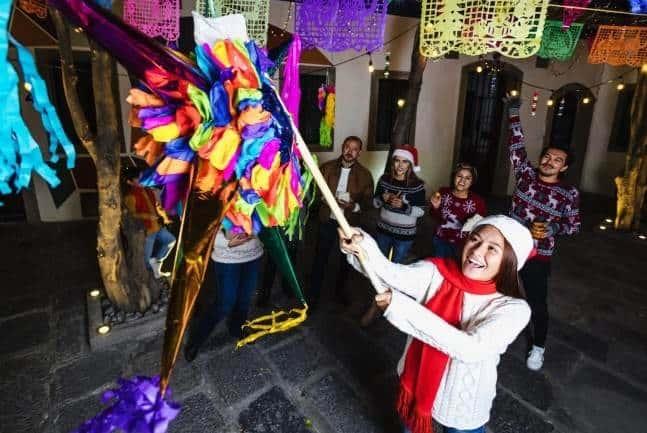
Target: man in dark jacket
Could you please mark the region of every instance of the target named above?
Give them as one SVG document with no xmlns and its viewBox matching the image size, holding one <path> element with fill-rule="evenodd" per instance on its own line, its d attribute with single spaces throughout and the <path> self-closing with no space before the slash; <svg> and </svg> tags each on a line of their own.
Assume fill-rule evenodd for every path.
<svg viewBox="0 0 647 433">
<path fill-rule="evenodd" d="M 362 149 L 362 140 L 355 136 L 349 136 L 343 141 L 341 157 L 322 164 L 320 169 L 330 189 L 334 193 L 338 203 L 351 226 L 357 226 L 362 212 L 370 208 L 372 200 L 374 185 L 371 173 L 357 161 Z M 332 249 L 341 266 L 340 267 L 335 286 L 335 293 L 337 300 L 347 304 L 348 300 L 343 290 L 349 268 L 345 257 L 338 249 L 337 221 L 327 204 L 322 202 L 319 214 L 320 220 L 319 230 L 313 266 L 311 274 L 311 282 L 309 294 L 309 302 L 314 309 L 318 305 L 326 265 Z"/>
</svg>

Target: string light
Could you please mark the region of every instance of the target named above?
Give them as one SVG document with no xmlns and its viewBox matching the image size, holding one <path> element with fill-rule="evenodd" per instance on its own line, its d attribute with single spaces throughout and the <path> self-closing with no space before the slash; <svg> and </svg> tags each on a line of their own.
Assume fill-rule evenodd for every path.
<svg viewBox="0 0 647 433">
<path fill-rule="evenodd" d="M 368 53 L 369 59 L 368 67 L 368 71 L 371 75 L 373 73 L 375 69 L 373 63 L 372 57 L 370 52 Z"/>
<path fill-rule="evenodd" d="M 547 106 L 551 107 L 552 106 L 554 105 L 554 101 L 552 99 L 548 99 L 546 102 Z"/>
<path fill-rule="evenodd" d="M 625 84 L 623 82 L 619 82 L 621 83 L 617 84 L 616 88 L 618 91 L 622 91 L 625 87 Z"/>
<path fill-rule="evenodd" d="M 385 54 L 385 62 L 384 73 L 384 77 L 387 78 L 390 76 L 390 70 L 389 72 L 390 66 L 390 52 L 387 51 Z"/>
<path fill-rule="evenodd" d="M 405 104 L 405 100 L 401 98 L 397 100 L 397 106 L 400 108 L 404 107 Z"/>
<path fill-rule="evenodd" d="M 478 73 L 482 73 L 483 71 L 483 66 L 479 65 L 476 68 L 476 72 Z"/>
<path fill-rule="evenodd" d="M 641 72 L 644 73 L 646 73 L 647 75 L 647 64 L 643 64 L 641 68 Z"/>
<path fill-rule="evenodd" d="M 104 325 L 106 324 L 99 326 L 96 331 L 97 331 L 97 333 L 101 335 L 105 335 L 109 333 L 111 331 L 111 327 L 108 325 Z"/>
<path fill-rule="evenodd" d="M 590 102 L 590 98 L 588 97 L 584 97 L 582 100 L 583 104 L 589 104 Z"/>
<path fill-rule="evenodd" d="M 513 89 L 510 93 L 512 97 L 517 97 L 519 93 L 518 91 Z"/>
</svg>

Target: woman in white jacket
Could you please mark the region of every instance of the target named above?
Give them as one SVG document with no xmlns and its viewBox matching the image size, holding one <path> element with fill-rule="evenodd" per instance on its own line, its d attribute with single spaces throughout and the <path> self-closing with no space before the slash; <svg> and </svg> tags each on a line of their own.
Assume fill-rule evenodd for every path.
<svg viewBox="0 0 647 433">
<path fill-rule="evenodd" d="M 432 418 L 442 425 L 445 433 L 484 433 L 496 391 L 497 367 L 500 357 L 529 322 L 530 310 L 520 293 L 517 273 L 531 253 L 533 246 L 531 235 L 525 227 L 507 216 L 499 215 L 485 218 L 478 222 L 468 237 L 460 258 L 434 258 L 407 265 L 394 264 L 386 259 L 372 238 L 360 230 L 349 240 L 340 231 L 342 251 L 349 255 L 349 262 L 358 270 L 362 269 L 356 257 L 361 251 L 387 290 L 375 297 L 387 320 L 409 336 L 404 353 L 398 365 L 400 383 L 397 410 L 405 426 L 405 432 L 432 433 Z"/>
</svg>

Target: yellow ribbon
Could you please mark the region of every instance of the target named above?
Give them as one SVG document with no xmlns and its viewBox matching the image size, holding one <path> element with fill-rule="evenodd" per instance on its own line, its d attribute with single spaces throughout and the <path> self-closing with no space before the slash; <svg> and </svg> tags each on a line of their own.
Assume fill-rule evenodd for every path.
<svg viewBox="0 0 647 433">
<path fill-rule="evenodd" d="M 247 322 L 243 325 L 242 329 L 246 328 L 257 331 L 238 341 L 236 347 L 240 348 L 261 338 L 267 335 L 287 331 L 295 327 L 304 322 L 307 316 L 308 307 L 305 303 L 303 308 L 296 308 L 292 309 L 288 312 L 284 311 L 274 311 L 270 314 L 262 316 Z"/>
</svg>

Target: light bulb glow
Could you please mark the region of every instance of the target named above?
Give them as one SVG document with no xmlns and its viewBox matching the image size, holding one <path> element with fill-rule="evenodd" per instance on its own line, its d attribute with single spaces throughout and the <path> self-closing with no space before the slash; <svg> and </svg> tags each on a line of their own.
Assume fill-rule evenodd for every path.
<svg viewBox="0 0 647 433">
<path fill-rule="evenodd" d="M 27 92 L 31 92 L 32 88 L 32 87 L 31 83 L 27 82 L 24 83 L 24 88 Z"/>
<path fill-rule="evenodd" d="M 511 90 L 510 94 L 512 94 L 510 95 L 514 97 L 518 96 L 519 92 L 516 90 Z"/>
<path fill-rule="evenodd" d="M 101 293 L 99 289 L 92 289 L 89 293 L 90 297 L 91 297 L 95 298 L 100 296 L 100 292 Z"/>
<path fill-rule="evenodd" d="M 400 108 L 404 107 L 405 104 L 405 100 L 401 98 L 397 100 L 397 106 Z"/>
<path fill-rule="evenodd" d="M 483 67 L 480 65 L 479 64 L 476 68 L 476 72 L 478 73 L 482 73 L 483 71 Z"/>
<path fill-rule="evenodd" d="M 97 329 L 97 333 L 101 335 L 105 335 L 109 333 L 111 331 L 111 327 L 108 325 L 104 325 L 106 324 L 99 326 Z"/>
<path fill-rule="evenodd" d="M 599 228 L 599 229 L 604 231 L 605 230 L 608 228 L 604 225 L 600 225 Z"/>
<path fill-rule="evenodd" d="M 546 103 L 548 107 L 549 106 L 553 106 L 554 105 L 554 101 L 552 99 L 548 99 Z"/>
<path fill-rule="evenodd" d="M 625 87 L 624 83 L 619 83 L 616 87 L 616 88 L 618 91 L 622 91 Z"/>
<path fill-rule="evenodd" d="M 583 97 L 583 101 L 582 99 L 583 104 L 588 104 L 590 103 L 590 99 L 589 97 L 585 97 L 584 99 Z"/>
<path fill-rule="evenodd" d="M 611 223 L 614 221 L 610 218 L 606 218 L 605 221 L 607 223 Z"/>
<path fill-rule="evenodd" d="M 647 75 L 647 63 L 645 64 L 643 64 L 641 68 L 641 72 L 644 73 L 646 73 Z"/>
</svg>

